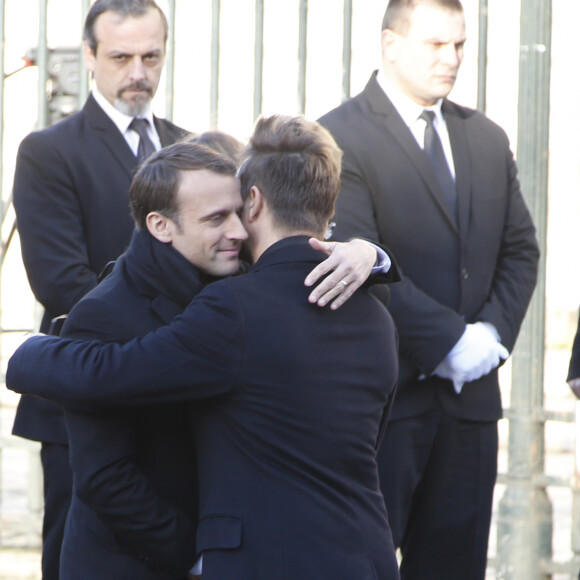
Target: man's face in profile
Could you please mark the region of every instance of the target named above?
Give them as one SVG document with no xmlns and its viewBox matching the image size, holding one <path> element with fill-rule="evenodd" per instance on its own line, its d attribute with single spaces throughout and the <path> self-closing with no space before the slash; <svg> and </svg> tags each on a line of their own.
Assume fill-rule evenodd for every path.
<svg viewBox="0 0 580 580">
<path fill-rule="evenodd" d="M 460 11 L 449 10 L 429 5 L 419 5 L 412 11 L 408 30 L 400 33 L 387 29 L 382 32 L 383 58 L 384 66 L 390 70 L 397 85 L 407 96 L 422 106 L 430 106 L 448 95 L 454 86 L 463 57 L 466 38 L 464 14 Z"/>
<path fill-rule="evenodd" d="M 242 243 L 248 236 L 239 218 L 242 207 L 239 181 L 233 176 L 222 175 L 208 170 L 182 171 L 177 197 L 179 216 L 177 220 L 170 220 L 171 242 L 174 248 L 201 270 L 213 276 L 222 277 L 236 273 L 239 268 L 239 255 Z"/>
</svg>

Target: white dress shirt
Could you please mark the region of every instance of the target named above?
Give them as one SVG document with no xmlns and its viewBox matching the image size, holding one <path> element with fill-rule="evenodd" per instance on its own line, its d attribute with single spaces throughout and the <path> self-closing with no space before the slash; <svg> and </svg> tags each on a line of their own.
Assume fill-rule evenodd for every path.
<svg viewBox="0 0 580 580">
<path fill-rule="evenodd" d="M 132 151 L 137 156 L 139 141 L 139 136 L 134 130 L 129 129 L 129 125 L 132 121 L 133 117 L 124 114 L 117 109 L 94 87 L 92 91 L 93 96 L 99 105 L 116 126 L 124 137 Z M 153 121 L 153 115 L 150 105 L 140 117 L 149 120 L 148 134 L 151 140 L 157 150 L 161 149 L 161 142 Z"/>
<path fill-rule="evenodd" d="M 442 99 L 438 100 L 435 105 L 428 107 L 421 106 L 408 97 L 391 82 L 389 81 L 383 71 L 379 70 L 377 76 L 377 82 L 381 88 L 390 100 L 415 138 L 420 147 L 424 149 L 424 138 L 426 123 L 424 119 L 419 118 L 421 114 L 424 110 L 432 111 L 436 114 L 433 125 L 441 141 L 443 149 L 452 177 L 455 178 L 455 172 L 450 140 L 445 120 L 441 112 Z"/>
</svg>

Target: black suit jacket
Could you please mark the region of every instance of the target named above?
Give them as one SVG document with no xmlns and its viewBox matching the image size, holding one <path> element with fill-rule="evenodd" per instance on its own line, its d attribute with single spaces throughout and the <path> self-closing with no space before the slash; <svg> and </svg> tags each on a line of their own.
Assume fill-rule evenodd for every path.
<svg viewBox="0 0 580 580">
<path fill-rule="evenodd" d="M 573 343 L 567 378 L 567 381 L 580 377 L 580 319 L 579 322 L 576 334 Z"/>
<path fill-rule="evenodd" d="M 400 369 L 399 386 L 392 417 L 399 418 L 421 414 L 438 397 L 449 413 L 465 419 L 494 420 L 502 416 L 497 370 L 465 386 L 460 396 L 456 395 L 450 381 L 434 377 L 426 379 L 460 338 L 467 322 L 486 321 L 494 325 L 508 351 L 512 349 L 536 282 L 539 252 L 534 227 L 519 188 L 516 166 L 504 131 L 480 113 L 445 100 L 442 109 L 448 128 L 456 173 L 458 220 L 454 219 L 428 159 L 398 113 L 377 82 L 375 72 L 362 93 L 322 117 L 319 121 L 329 129 L 343 151 L 342 188 L 338 199 L 335 219 L 337 236 L 365 236 L 383 243 L 394 252 L 404 280 L 391 288 L 390 310 L 396 325 L 400 341 Z"/>
<path fill-rule="evenodd" d="M 29 134 L 20 145 L 16 162 L 13 195 L 23 260 L 32 291 L 45 310 L 40 330 L 47 333 L 52 318 L 69 312 L 74 304 L 97 284 L 98 275 L 108 262 L 117 258 L 128 247 L 134 227 L 129 208 L 128 189 L 138 162 L 122 134 L 91 95 L 81 111 L 49 128 Z M 66 435 L 62 413 L 58 406 L 24 396 L 18 407 L 13 433 L 34 440 L 66 444 Z M 185 131 L 167 120 L 155 119 L 155 124 L 163 147 L 187 135 Z"/>
<path fill-rule="evenodd" d="M 386 309 L 366 291 L 360 291 L 336 312 L 309 304 L 303 278 L 322 257 L 310 248 L 305 237 L 283 239 L 269 248 L 246 275 L 217 282 L 206 288 L 172 324 L 127 345 L 78 343 L 52 337 L 33 337 L 17 350 L 9 363 L 7 383 L 11 389 L 23 387 L 44 397 L 48 394 L 70 404 L 86 397 L 129 403 L 208 398 L 208 404 L 196 425 L 196 444 L 199 458 L 200 522 L 197 536 L 198 550 L 204 551 L 203 580 L 247 580 L 289 578 L 305 580 L 364 578 L 370 580 L 398 579 L 398 570 L 377 473 L 376 454 L 394 390 L 397 368 L 394 326 Z M 37 373 L 30 372 L 29 363 L 34 359 Z"/>
<path fill-rule="evenodd" d="M 191 411 L 188 405 L 172 404 L 131 408 L 114 408 L 98 413 L 84 413 L 65 410 L 65 419 L 69 436 L 71 466 L 74 476 L 73 494 L 64 535 L 60 564 L 60 580 L 77 580 L 80 569 L 85 580 L 138 578 L 144 580 L 184 578 L 195 561 L 195 538 L 197 519 L 197 482 Z M 128 252 L 120 258 L 111 274 L 74 306 L 63 327 L 62 336 L 122 343 L 169 323 L 203 287 L 196 268 L 170 246 L 158 242 L 146 231 L 137 231 Z"/>
</svg>

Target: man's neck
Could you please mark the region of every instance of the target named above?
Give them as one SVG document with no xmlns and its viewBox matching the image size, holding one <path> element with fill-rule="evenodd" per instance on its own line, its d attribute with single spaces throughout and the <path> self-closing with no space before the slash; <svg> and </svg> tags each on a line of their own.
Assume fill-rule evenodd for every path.
<svg viewBox="0 0 580 580">
<path fill-rule="evenodd" d="M 384 69 L 379 69 L 376 79 L 379 85 L 408 126 L 412 125 L 416 120 L 420 114 L 426 107 L 418 103 L 407 95 L 389 75 Z M 442 99 L 439 99 L 432 108 L 438 113 L 442 103 Z"/>
<path fill-rule="evenodd" d="M 284 239 L 297 236 L 318 237 L 315 233 L 298 230 L 286 230 L 282 231 L 274 228 L 260 234 L 251 236 L 253 243 L 249 243 L 249 248 L 251 252 L 253 264 L 255 263 L 266 250 L 275 243 Z"/>
<path fill-rule="evenodd" d="M 281 239 L 286 236 L 277 235 L 273 232 L 262 232 L 261 234 L 254 236 L 250 244 L 250 249 L 252 258 L 252 262 L 255 263 L 266 250 L 272 245 Z"/>
</svg>

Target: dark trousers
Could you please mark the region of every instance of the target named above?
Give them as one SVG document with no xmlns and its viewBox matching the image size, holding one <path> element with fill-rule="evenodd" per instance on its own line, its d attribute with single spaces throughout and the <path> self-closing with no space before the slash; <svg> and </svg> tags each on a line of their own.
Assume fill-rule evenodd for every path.
<svg viewBox="0 0 580 580">
<path fill-rule="evenodd" d="M 400 570 L 402 580 L 484 580 L 487 560 L 487 552 L 494 486 L 497 473 L 497 449 L 498 445 L 497 422 L 473 422 L 450 417 L 437 402 L 429 411 L 422 415 L 390 422 L 379 453 L 379 472 L 395 545 L 401 549 L 402 560 Z"/>
<path fill-rule="evenodd" d="M 43 442 L 41 448 L 41 457 L 44 479 L 44 509 L 43 532 L 42 567 L 42 580 L 59 580 L 59 563 L 65 523 L 72 496 L 72 474 L 69 461 L 69 448 L 65 445 Z"/>
</svg>

